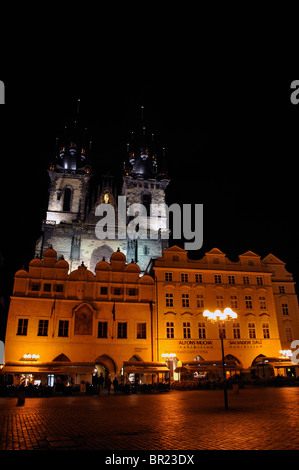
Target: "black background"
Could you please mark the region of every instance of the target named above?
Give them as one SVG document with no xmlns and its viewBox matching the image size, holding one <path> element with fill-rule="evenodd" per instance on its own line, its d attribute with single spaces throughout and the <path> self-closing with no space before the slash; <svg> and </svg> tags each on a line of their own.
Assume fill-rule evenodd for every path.
<svg viewBox="0 0 299 470">
<path fill-rule="evenodd" d="M 204 34 L 202 30 L 204 18 L 194 18 L 191 10 L 180 17 L 180 11 L 171 21 L 168 13 L 149 15 L 138 11 L 134 19 L 101 14 L 93 19 L 93 11 L 86 11 L 82 18 L 80 9 L 61 17 L 56 10 L 39 21 L 27 24 L 19 31 L 19 23 L 15 24 L 5 42 L 11 46 L 3 58 L 0 79 L 5 82 L 6 104 L 1 107 L 1 234 L 0 251 L 3 258 L 1 288 L 7 306 L 11 292 L 14 272 L 33 259 L 35 245 L 47 207 L 49 180 L 47 173 L 49 162 L 55 154 L 55 140 L 58 133 L 74 114 L 78 96 L 80 100 L 80 116 L 84 119 L 93 143 L 93 168 L 95 173 L 108 168 L 112 173 L 121 172 L 130 133 L 139 123 L 141 105 L 145 105 L 145 118 L 155 135 L 157 149 L 166 146 L 166 158 L 171 182 L 167 191 L 167 203 L 204 203 L 204 242 L 201 250 L 189 254 L 194 258 L 200 258 L 213 247 L 218 247 L 234 262 L 244 251 L 251 250 L 264 257 L 271 252 L 283 261 L 298 283 L 297 171 L 299 108 L 290 102 L 290 83 L 297 78 L 283 50 L 267 34 L 262 42 L 252 40 L 252 29 L 246 29 L 241 36 L 242 25 L 230 36 L 214 29 Z M 19 40 L 16 45 L 12 39 L 17 31 Z"/>
</svg>

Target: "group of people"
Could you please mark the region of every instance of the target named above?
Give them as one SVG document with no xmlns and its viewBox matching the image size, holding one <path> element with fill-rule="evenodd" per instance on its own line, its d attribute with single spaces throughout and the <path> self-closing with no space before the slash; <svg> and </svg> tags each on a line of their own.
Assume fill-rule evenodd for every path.
<svg viewBox="0 0 299 470">
<path fill-rule="evenodd" d="M 108 393 L 109 396 L 110 394 L 111 387 L 112 383 L 113 385 L 115 396 L 118 388 L 118 381 L 116 377 L 114 378 L 113 383 L 111 380 L 109 376 L 106 379 L 106 386 Z M 101 372 L 99 379 L 98 378 L 100 388 L 104 388 L 104 384 L 105 380 L 102 373 Z"/>
</svg>

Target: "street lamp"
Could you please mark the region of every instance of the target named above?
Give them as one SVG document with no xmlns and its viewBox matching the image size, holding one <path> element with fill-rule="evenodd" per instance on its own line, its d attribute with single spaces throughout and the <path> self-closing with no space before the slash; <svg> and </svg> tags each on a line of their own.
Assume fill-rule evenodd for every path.
<svg viewBox="0 0 299 470">
<path fill-rule="evenodd" d="M 223 312 L 219 310 L 215 310 L 214 312 L 210 312 L 208 309 L 203 312 L 203 316 L 207 318 L 209 320 L 213 322 L 220 322 L 229 321 L 237 318 L 237 313 L 236 313 L 230 308 L 225 308 Z M 225 409 L 228 410 L 227 389 L 226 378 L 225 367 L 224 350 L 223 337 L 224 335 L 222 329 L 220 329 L 220 334 L 222 354 L 222 364 L 224 383 L 224 397 Z"/>
</svg>

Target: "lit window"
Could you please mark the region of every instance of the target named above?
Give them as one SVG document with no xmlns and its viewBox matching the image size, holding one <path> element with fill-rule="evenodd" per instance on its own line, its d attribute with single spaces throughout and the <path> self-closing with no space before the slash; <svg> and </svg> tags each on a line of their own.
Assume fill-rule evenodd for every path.
<svg viewBox="0 0 299 470">
<path fill-rule="evenodd" d="M 182 307 L 189 307 L 189 294 L 182 294 Z"/>
<path fill-rule="evenodd" d="M 263 285 L 264 284 L 263 277 L 261 276 L 257 276 L 256 280 L 257 278 L 257 285 Z"/>
<path fill-rule="evenodd" d="M 220 322 L 218 326 L 219 330 L 219 338 L 223 337 L 221 338 L 225 339 L 226 337 L 226 327 L 224 322 Z"/>
<path fill-rule="evenodd" d="M 166 325 L 166 334 L 167 338 L 174 338 L 174 323 L 172 322 L 167 322 Z"/>
<path fill-rule="evenodd" d="M 108 324 L 108 322 L 98 322 L 98 338 L 107 338 Z"/>
<path fill-rule="evenodd" d="M 196 297 L 197 304 L 197 308 L 204 308 L 204 295 L 202 294 L 197 294 L 197 299 Z"/>
<path fill-rule="evenodd" d="M 265 310 L 267 309 L 266 298 L 264 296 L 260 296 L 259 298 L 260 304 L 260 308 L 261 310 Z"/>
<path fill-rule="evenodd" d="M 137 323 L 137 339 L 146 339 L 146 323 L 144 322 L 142 323 Z"/>
<path fill-rule="evenodd" d="M 191 331 L 190 322 L 183 322 L 183 337 L 186 338 L 191 338 Z"/>
<path fill-rule="evenodd" d="M 270 338 L 270 334 L 269 325 L 268 323 L 263 323 L 262 326 L 263 334 L 263 338 L 266 339 Z"/>
<path fill-rule="evenodd" d="M 18 320 L 18 324 L 17 335 L 27 336 L 28 323 L 28 319 L 25 319 L 21 318 Z"/>
<path fill-rule="evenodd" d="M 59 320 L 59 325 L 58 336 L 61 337 L 68 337 L 69 321 L 67 320 Z"/>
<path fill-rule="evenodd" d="M 218 308 L 223 308 L 223 296 L 217 295 L 216 296 L 216 304 Z"/>
<path fill-rule="evenodd" d="M 166 293 L 165 296 L 165 303 L 166 307 L 173 307 L 173 294 L 171 293 Z"/>
<path fill-rule="evenodd" d="M 40 319 L 39 321 L 38 330 L 38 336 L 48 336 L 48 320 L 44 319 Z"/>
<path fill-rule="evenodd" d="M 206 327 L 205 323 L 200 322 L 199 324 L 198 322 L 198 337 L 201 339 L 205 339 L 206 337 Z"/>
<path fill-rule="evenodd" d="M 240 324 L 238 323 L 233 323 L 233 335 L 234 339 L 239 339 L 241 337 L 240 332 Z"/>
<path fill-rule="evenodd" d="M 248 325 L 249 337 L 250 339 L 254 339 L 256 338 L 255 325 L 254 323 L 249 323 Z"/>
<path fill-rule="evenodd" d="M 285 316 L 289 315 L 289 313 L 288 304 L 286 303 L 282 303 L 282 312 L 284 316 L 285 314 Z"/>
<path fill-rule="evenodd" d="M 252 309 L 252 299 L 250 295 L 246 295 L 245 298 L 245 303 L 246 309 Z"/>
<path fill-rule="evenodd" d="M 120 338 L 127 338 L 127 323 L 125 322 L 119 322 L 118 325 L 118 333 L 117 337 Z"/>
<path fill-rule="evenodd" d="M 234 308 L 238 308 L 238 303 L 237 296 L 230 296 L 230 301 L 232 310 Z"/>
</svg>

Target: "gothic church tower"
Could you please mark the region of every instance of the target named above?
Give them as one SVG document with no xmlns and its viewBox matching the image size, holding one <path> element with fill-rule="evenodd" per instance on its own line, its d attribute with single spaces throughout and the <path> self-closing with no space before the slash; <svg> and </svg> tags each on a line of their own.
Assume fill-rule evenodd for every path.
<svg viewBox="0 0 299 470">
<path fill-rule="evenodd" d="M 109 262 L 111 254 L 119 249 L 126 255 L 128 263 L 132 260 L 138 264 L 143 273 L 151 259 L 162 256 L 163 249 L 168 247 L 168 240 L 161 237 L 161 233 L 167 226 L 165 207 L 165 191 L 169 181 L 167 173 L 155 151 L 153 136 L 148 134 L 144 124 L 142 107 L 141 129 L 127 147 L 128 161 L 124 164 L 122 188 L 117 189 L 112 175 L 101 175 L 98 181 L 98 187 L 95 194 L 91 195 L 90 186 L 91 178 L 97 181 L 97 175 L 92 175 L 90 160 L 90 147 L 85 130 L 80 128 L 77 121 L 67 130 L 62 138 L 58 140 L 56 160 L 50 166 L 49 172 L 50 182 L 48 208 L 46 218 L 42 224 L 42 234 L 36 245 L 36 256 L 42 256 L 43 251 L 51 245 L 57 251 L 58 257 L 62 257 L 70 264 L 70 270 L 76 269 L 82 261 L 93 272 L 98 262 L 104 258 Z M 110 203 L 114 208 L 116 215 L 115 239 L 97 239 L 95 228 L 100 218 L 95 215 L 97 205 Z M 146 213 L 139 215 L 137 227 L 133 236 L 127 236 L 134 215 L 123 214 L 126 225 L 125 235 L 119 238 L 117 225 L 118 203 L 118 196 L 125 196 L 127 209 L 134 204 L 142 204 L 146 209 Z M 158 204 L 156 215 L 150 211 L 151 204 Z M 146 236 L 140 238 L 141 229 Z"/>
</svg>

